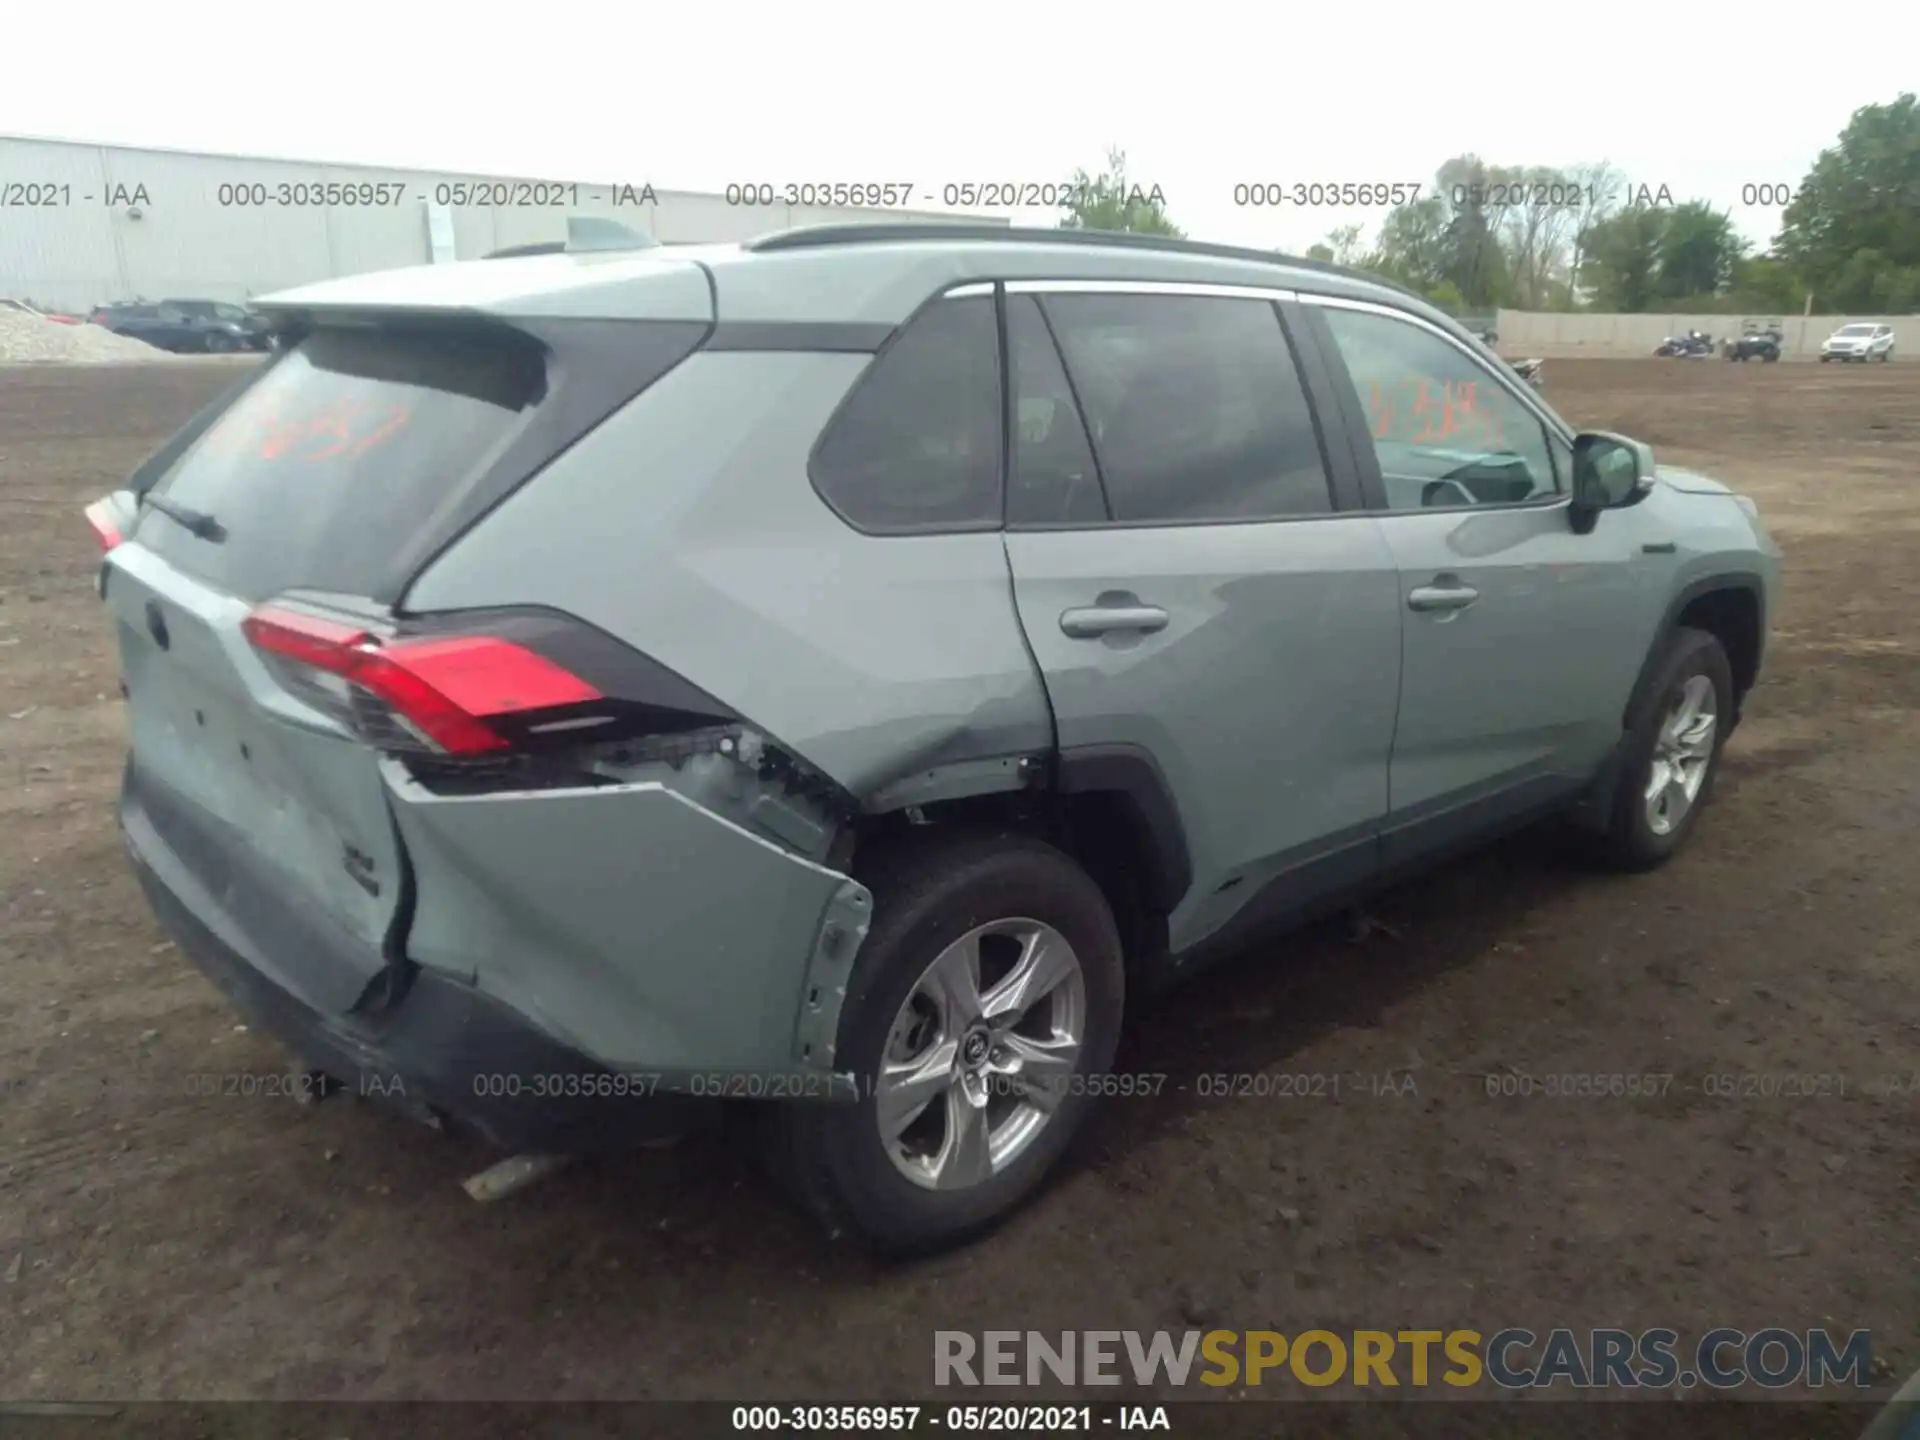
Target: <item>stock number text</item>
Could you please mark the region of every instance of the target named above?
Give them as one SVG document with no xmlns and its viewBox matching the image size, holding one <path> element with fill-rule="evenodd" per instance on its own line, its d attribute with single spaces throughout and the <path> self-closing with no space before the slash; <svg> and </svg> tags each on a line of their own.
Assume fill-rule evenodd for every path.
<svg viewBox="0 0 1920 1440">
<path fill-rule="evenodd" d="M 216 190 L 216 203 L 224 208 L 384 207 L 398 204 L 406 193 L 406 187 L 398 182 L 338 182 L 222 183 Z"/>
<path fill-rule="evenodd" d="M 728 184 L 723 193 L 725 203 L 736 206 L 769 206 L 778 204 L 810 206 L 871 207 L 900 207 L 912 199 L 915 187 L 909 182 L 875 182 L 774 183 L 770 182 L 744 182 Z"/>
<path fill-rule="evenodd" d="M 736 1431 L 822 1432 L 851 1431 L 879 1431 L 891 1434 L 908 1433 L 915 1429 L 923 1407 L 908 1405 L 828 1405 L 782 1406 L 734 1406 L 731 1415 L 731 1427 Z"/>
<path fill-rule="evenodd" d="M 1289 205 L 1301 207 L 1331 207 L 1396 206 L 1418 201 L 1424 188 L 1421 182 L 1313 182 L 1295 183 L 1265 181 L 1238 183 L 1233 188 L 1233 203 L 1243 207 L 1276 208 Z"/>
</svg>

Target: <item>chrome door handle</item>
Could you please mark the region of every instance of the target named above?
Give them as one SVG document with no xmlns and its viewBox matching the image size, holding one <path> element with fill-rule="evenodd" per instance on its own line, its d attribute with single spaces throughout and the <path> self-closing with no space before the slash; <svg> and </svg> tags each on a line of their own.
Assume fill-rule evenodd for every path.
<svg viewBox="0 0 1920 1440">
<path fill-rule="evenodd" d="M 1164 629 L 1171 618 L 1166 610 L 1152 605 L 1123 605 L 1119 606 L 1098 606 L 1069 609 L 1062 613 L 1059 620 L 1061 630 L 1072 638 L 1095 638 L 1111 633 L 1126 631 L 1149 633 Z"/>
<path fill-rule="evenodd" d="M 1471 587 L 1457 584 L 1450 586 L 1437 585 L 1417 587 L 1409 592 L 1407 602 L 1410 609 L 1419 612 L 1437 612 L 1462 610 L 1473 604 L 1479 597 L 1479 592 Z"/>
</svg>

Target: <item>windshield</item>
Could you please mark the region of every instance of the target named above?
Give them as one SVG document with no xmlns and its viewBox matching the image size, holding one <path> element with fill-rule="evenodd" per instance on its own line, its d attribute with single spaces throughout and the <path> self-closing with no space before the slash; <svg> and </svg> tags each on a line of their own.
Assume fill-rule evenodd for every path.
<svg viewBox="0 0 1920 1440">
<path fill-rule="evenodd" d="M 1864 337 L 1870 335 L 1874 332 L 1874 327 L 1867 324 L 1851 324 L 1840 328 L 1836 333 L 1838 336 L 1849 337 Z"/>
</svg>

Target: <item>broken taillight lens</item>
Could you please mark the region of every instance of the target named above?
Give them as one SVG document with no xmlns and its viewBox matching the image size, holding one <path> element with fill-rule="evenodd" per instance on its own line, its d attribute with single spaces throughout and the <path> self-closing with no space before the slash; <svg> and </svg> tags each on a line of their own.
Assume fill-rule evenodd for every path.
<svg viewBox="0 0 1920 1440">
<path fill-rule="evenodd" d="M 515 724 L 541 712 L 561 713 L 605 699 L 600 690 L 553 661 L 507 639 L 483 633 L 384 638 L 362 628 L 268 603 L 247 616 L 242 627 L 251 644 L 273 662 L 290 689 L 383 750 L 432 752 L 461 759 L 503 755 L 514 748 Z M 577 725 L 594 718 L 576 716 L 562 723 Z"/>
</svg>

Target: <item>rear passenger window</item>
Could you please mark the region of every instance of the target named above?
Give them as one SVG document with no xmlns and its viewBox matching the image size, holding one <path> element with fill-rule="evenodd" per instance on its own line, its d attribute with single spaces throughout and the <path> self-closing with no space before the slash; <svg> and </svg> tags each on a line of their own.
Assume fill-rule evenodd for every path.
<svg viewBox="0 0 1920 1440">
<path fill-rule="evenodd" d="M 1043 301 L 1084 414 L 1114 522 L 1256 521 L 1330 512 L 1330 491 L 1313 420 L 1277 313 L 1267 301 L 1220 297 L 1110 294 L 1056 294 Z"/>
<path fill-rule="evenodd" d="M 939 301 L 922 313 L 878 355 L 824 435 L 809 467 L 816 490 L 846 521 L 867 532 L 894 533 L 995 528 L 1000 525 L 1001 413 L 998 330 L 992 298 L 983 296 Z"/>
</svg>

